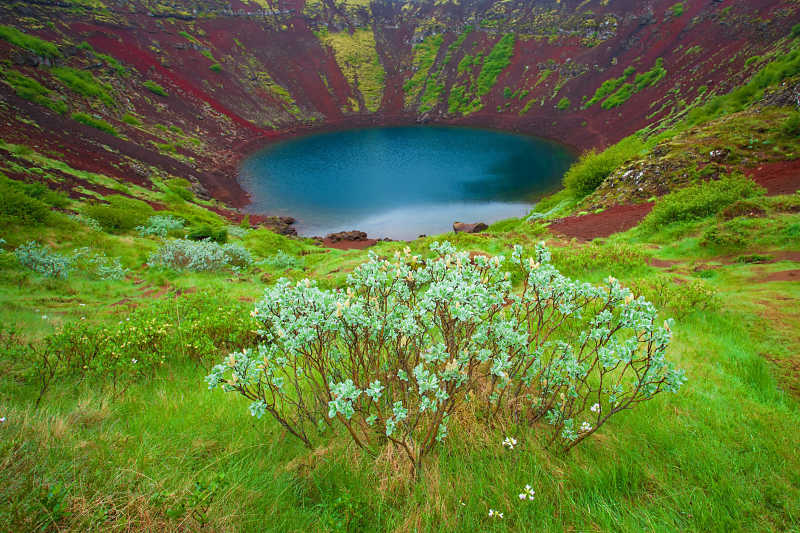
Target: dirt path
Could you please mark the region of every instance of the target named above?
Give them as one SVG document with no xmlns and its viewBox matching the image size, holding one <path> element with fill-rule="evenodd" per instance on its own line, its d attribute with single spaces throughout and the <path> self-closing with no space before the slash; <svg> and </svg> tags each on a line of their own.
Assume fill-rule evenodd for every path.
<svg viewBox="0 0 800 533">
<path fill-rule="evenodd" d="M 554 221 L 548 228 L 556 234 L 588 240 L 599 237 L 606 237 L 612 234 L 629 229 L 637 225 L 653 208 L 653 203 L 644 203 L 631 205 L 620 205 L 614 206 L 600 213 L 580 216 L 572 216 Z"/>
</svg>

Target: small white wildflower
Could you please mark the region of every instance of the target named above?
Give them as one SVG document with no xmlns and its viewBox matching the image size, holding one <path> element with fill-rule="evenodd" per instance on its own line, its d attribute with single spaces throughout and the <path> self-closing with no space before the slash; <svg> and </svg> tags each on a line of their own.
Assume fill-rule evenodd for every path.
<svg viewBox="0 0 800 533">
<path fill-rule="evenodd" d="M 518 495 L 519 499 L 524 501 L 525 500 L 531 501 L 534 500 L 535 496 L 535 492 L 530 485 L 526 485 L 523 492 Z"/>
<path fill-rule="evenodd" d="M 135 358 L 132 358 L 131 361 L 132 364 L 135 364 L 139 361 Z"/>
<path fill-rule="evenodd" d="M 5 423 L 6 421 L 6 417 L 0 417 L 0 423 Z"/>
<path fill-rule="evenodd" d="M 583 422 L 580 427 L 580 431 L 583 432 L 588 432 L 592 430 L 592 425 L 587 422 Z"/>
<path fill-rule="evenodd" d="M 592 412 L 597 413 L 599 414 L 601 410 L 599 403 L 595 403 L 590 409 Z"/>
<path fill-rule="evenodd" d="M 492 518 L 502 519 L 503 517 L 503 513 L 492 509 L 489 509 L 488 517 L 494 517 Z"/>
<path fill-rule="evenodd" d="M 47 320 L 48 318 L 48 316 L 46 315 L 42 315 L 42 317 L 40 317 L 44 320 Z"/>
<path fill-rule="evenodd" d="M 507 449 L 513 450 L 514 448 L 517 444 L 517 440 L 515 438 L 511 437 L 506 437 L 503 442 L 502 444 L 503 446 L 509 448 Z"/>
</svg>

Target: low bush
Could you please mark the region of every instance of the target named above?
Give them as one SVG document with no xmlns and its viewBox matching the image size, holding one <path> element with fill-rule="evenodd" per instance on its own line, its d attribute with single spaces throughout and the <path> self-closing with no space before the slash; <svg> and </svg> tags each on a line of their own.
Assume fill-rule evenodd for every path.
<svg viewBox="0 0 800 533">
<path fill-rule="evenodd" d="M 67 279 L 74 267 L 72 258 L 53 252 L 48 248 L 34 241 L 30 241 L 16 248 L 14 253 L 21 265 L 46 277 L 54 278 Z"/>
<path fill-rule="evenodd" d="M 278 252 L 264 260 L 264 264 L 274 269 L 281 271 L 303 268 L 304 262 L 302 258 L 291 255 L 280 249 Z"/>
<path fill-rule="evenodd" d="M 612 271 L 618 274 L 626 273 L 645 266 L 648 257 L 641 247 L 620 243 L 600 245 L 593 242 L 592 244 L 574 248 L 558 248 L 553 251 L 553 263 L 563 272 L 574 275 L 583 275 L 589 272 L 600 270 L 605 271 Z"/>
<path fill-rule="evenodd" d="M 207 225 L 209 224 L 204 224 L 190 231 L 187 235 L 187 239 L 198 241 L 207 240 L 222 244 L 226 242 L 228 236 L 226 227 Z"/>
<path fill-rule="evenodd" d="M 310 280 L 293 283 L 284 279 L 269 289 L 251 314 L 260 322 L 264 344 L 229 355 L 206 379 L 208 385 L 249 398 L 251 415 L 275 417 L 287 431 L 312 448 L 319 431 L 342 426 L 357 445 L 378 456 L 381 445 L 391 442 L 405 453 L 414 472 L 437 443 L 448 437 L 448 424 L 469 423 L 476 417 L 485 424 L 545 422 L 541 427 L 550 427 L 548 441 L 570 449 L 594 433 L 612 416 L 662 392 L 678 390 L 686 379 L 664 357 L 671 335 L 669 322 L 657 327 L 655 307 L 609 278 L 607 286 L 595 286 L 566 279 L 550 264 L 548 251 L 540 244 L 533 257 L 525 259 L 518 245 L 511 256 L 512 267 L 523 281 L 520 292 L 513 291 L 509 272 L 502 270 L 503 257 L 470 256 L 468 252 L 458 252 L 448 243 L 432 244 L 436 256 L 427 260 L 406 251 L 386 260 L 374 255 L 349 275 L 347 290 L 322 291 Z"/>
<path fill-rule="evenodd" d="M 167 242 L 149 257 L 148 264 L 162 266 L 180 271 L 207 272 L 219 271 L 229 268 L 240 269 L 249 267 L 252 263 L 252 258 L 247 250 L 239 244 L 231 244 L 221 245 L 213 241 L 196 241 L 181 239 L 175 239 Z"/>
<path fill-rule="evenodd" d="M 154 215 L 149 218 L 146 225 L 136 227 L 137 232 L 143 236 L 152 236 L 165 237 L 172 232 L 183 230 L 184 226 L 184 220 L 168 215 Z"/>
<path fill-rule="evenodd" d="M 122 393 L 130 383 L 143 378 L 152 377 L 159 368 L 169 362 L 184 360 L 192 361 L 205 368 L 210 368 L 206 359 L 241 345 L 254 342 L 253 321 L 244 310 L 245 304 L 205 295 L 192 295 L 179 298 L 165 299 L 127 313 L 124 321 L 108 326 L 91 325 L 84 321 L 67 323 L 62 329 L 29 346 L 27 357 L 31 364 L 29 377 L 39 385 L 38 405 L 54 382 L 68 376 L 91 380 L 116 394 Z"/>
<path fill-rule="evenodd" d="M 145 203 L 146 209 L 142 209 L 134 205 L 124 202 L 114 201 L 113 197 L 109 197 L 109 204 L 101 204 L 97 203 L 89 205 L 84 208 L 84 214 L 96 220 L 102 227 L 105 231 L 114 232 L 122 232 L 132 230 L 137 227 L 145 224 L 153 210 L 150 206 Z"/>
<path fill-rule="evenodd" d="M 674 191 L 660 198 L 656 203 L 652 211 L 645 219 L 642 224 L 650 229 L 676 222 L 698 220 L 715 215 L 723 209 L 742 199 L 751 198 L 764 193 L 763 189 L 750 179 L 739 175 L 731 175 L 718 180 L 706 181 Z"/>
<path fill-rule="evenodd" d="M 629 284 L 633 294 L 637 297 L 643 297 L 657 306 L 668 311 L 674 317 L 682 319 L 692 312 L 698 311 L 702 312 L 718 310 L 721 306 L 721 299 L 717 290 L 710 286 L 704 281 L 699 279 L 687 280 L 675 280 L 670 275 L 661 274 L 650 278 L 641 279 Z"/>
<path fill-rule="evenodd" d="M 128 273 L 130 271 L 123 266 L 119 257 L 109 258 L 103 253 L 93 252 L 89 247 L 84 247 L 75 250 L 72 255 L 72 261 L 76 268 L 83 271 L 93 278 L 105 281 L 114 280 L 123 280 Z"/>
<path fill-rule="evenodd" d="M 571 102 L 569 98 L 565 97 L 560 100 L 556 106 L 557 108 L 558 109 L 563 111 L 569 109 Z"/>
<path fill-rule="evenodd" d="M 790 137 L 800 137 L 800 112 L 793 112 L 784 122 L 781 128 L 782 133 Z"/>
<path fill-rule="evenodd" d="M 44 223 L 50 218 L 50 208 L 46 203 L 39 199 L 26 194 L 21 188 L 13 184 L 12 180 L 0 179 L 0 218 L 9 222 L 18 223 L 26 225 L 39 225 Z"/>
<path fill-rule="evenodd" d="M 617 168 L 622 164 L 638 155 L 646 146 L 636 135 L 627 138 L 599 153 L 593 150 L 584 153 L 577 162 L 570 167 L 563 178 L 563 185 L 576 197 L 584 197 L 591 193 Z"/>
</svg>

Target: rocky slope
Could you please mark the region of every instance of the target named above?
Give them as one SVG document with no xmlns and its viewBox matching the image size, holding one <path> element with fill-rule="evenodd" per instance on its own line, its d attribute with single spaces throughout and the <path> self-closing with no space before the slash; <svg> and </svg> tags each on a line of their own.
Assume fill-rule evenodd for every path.
<svg viewBox="0 0 800 533">
<path fill-rule="evenodd" d="M 800 19 L 800 4 L 787 0 L 710 1 L 677 3 L 672 0 L 572 0 L 428 2 L 305 0 L 103 2 L 99 0 L 5 2 L 0 8 L 0 155 L 0 169 L 11 178 L 44 181 L 77 197 L 99 197 L 112 190 L 142 197 L 138 190 L 156 190 L 171 178 L 186 178 L 199 198 L 214 199 L 219 210 L 246 205 L 247 197 L 236 182 L 236 165 L 243 155 L 268 142 L 310 130 L 422 122 L 477 125 L 536 134 L 577 148 L 603 147 L 649 124 L 673 120 L 689 107 L 740 83 L 781 47 L 782 39 Z M 113 182 L 140 186 L 122 192 Z"/>
</svg>

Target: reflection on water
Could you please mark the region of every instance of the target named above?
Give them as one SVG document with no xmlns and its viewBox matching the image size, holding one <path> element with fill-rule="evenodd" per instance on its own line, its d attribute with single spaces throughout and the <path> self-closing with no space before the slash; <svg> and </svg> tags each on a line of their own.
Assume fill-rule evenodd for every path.
<svg viewBox="0 0 800 533">
<path fill-rule="evenodd" d="M 534 138 L 484 130 L 437 127 L 397 127 L 346 131 L 311 136 L 276 144 L 255 154 L 243 163 L 240 175 L 240 183 L 252 196 L 249 212 L 290 215 L 298 219 L 297 228 L 301 235 L 322 235 L 335 231 L 359 229 L 374 237 L 405 239 L 451 231 L 453 221 L 490 223 L 500 219 L 524 215 L 530 208 L 530 202 L 536 195 L 553 189 L 573 158 L 562 146 Z"/>
</svg>

